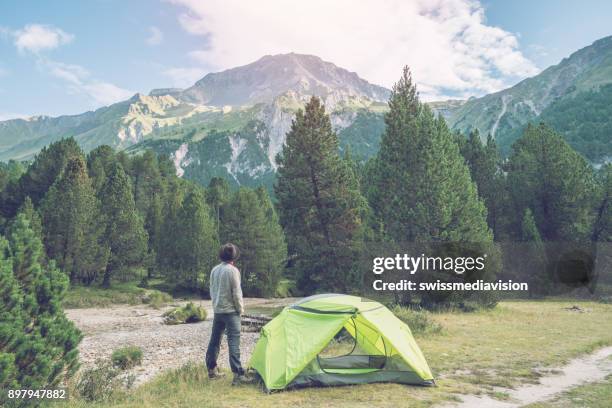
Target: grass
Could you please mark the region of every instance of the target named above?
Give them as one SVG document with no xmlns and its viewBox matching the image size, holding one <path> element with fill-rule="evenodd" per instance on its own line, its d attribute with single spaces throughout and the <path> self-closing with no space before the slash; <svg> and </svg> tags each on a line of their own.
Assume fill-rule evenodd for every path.
<svg viewBox="0 0 612 408">
<path fill-rule="evenodd" d="M 584 408 L 609 408 L 612 400 L 612 376 L 608 376 L 604 381 L 575 387 L 552 400 L 541 403 L 530 404 L 525 408 L 568 408 L 578 406 Z"/>
<path fill-rule="evenodd" d="M 425 311 L 414 310 L 406 307 L 395 306 L 392 311 L 397 317 L 409 326 L 413 335 L 435 334 L 442 332 L 442 325 L 431 318 L 431 314 Z"/>
<path fill-rule="evenodd" d="M 142 300 L 143 302 L 156 309 L 158 309 L 173 301 L 172 296 L 166 293 L 155 290 L 148 290 L 146 295 Z"/>
<path fill-rule="evenodd" d="M 190 302 L 185 305 L 181 307 L 177 307 L 168 311 L 164 313 L 164 323 L 170 325 L 190 323 L 196 323 L 202 321 L 206 319 L 207 315 L 206 309 L 200 306 L 195 305 L 193 302 Z"/>
<path fill-rule="evenodd" d="M 76 384 L 72 384 L 69 394 L 74 395 L 78 395 L 79 401 L 86 404 L 95 401 L 101 402 L 117 395 L 117 390 L 121 388 L 120 370 L 114 367 L 110 361 L 106 361 L 98 360 L 95 366 L 86 369 L 79 373 L 76 380 Z"/>
<path fill-rule="evenodd" d="M 134 346 L 127 346 L 118 349 L 114 351 L 111 356 L 111 360 L 114 366 L 119 368 L 123 370 L 129 369 L 141 364 L 142 362 L 143 353 L 140 347 Z"/>
<path fill-rule="evenodd" d="M 501 400 L 507 397 L 493 386 L 511 387 L 526 382 L 536 382 L 539 375 L 535 369 L 544 366 L 559 366 L 578 355 L 612 343 L 612 305 L 593 302 L 552 301 L 503 301 L 494 310 L 471 313 L 445 312 L 431 314 L 427 317 L 443 327 L 438 333 L 415 333 L 416 337 L 436 377 L 437 387 L 413 387 L 394 384 L 373 384 L 354 386 L 323 388 L 311 388 L 268 394 L 253 386 L 230 387 L 231 377 L 209 382 L 203 365 L 191 365 L 164 373 L 133 391 L 118 394 L 101 406 L 133 407 L 186 406 L 217 407 L 278 407 L 282 406 L 303 407 L 393 407 L 398 406 L 427 407 L 441 402 L 457 400 L 458 394 L 473 393 L 486 393 Z M 90 406 L 86 402 L 74 398 L 69 403 L 69 407 Z M 589 312 L 577 313 L 563 309 L 576 304 Z M 598 388 L 587 392 L 591 394 L 610 392 Z"/>
<path fill-rule="evenodd" d="M 63 308 L 75 308 L 106 307 L 115 304 L 127 304 L 132 305 L 145 304 L 149 304 L 153 307 L 158 308 L 172 301 L 172 297 L 168 294 L 155 289 L 145 289 L 137 286 L 133 283 L 127 283 L 123 284 L 115 284 L 109 288 L 102 288 L 98 286 L 74 286 L 70 288 L 65 297 L 63 303 Z"/>
</svg>

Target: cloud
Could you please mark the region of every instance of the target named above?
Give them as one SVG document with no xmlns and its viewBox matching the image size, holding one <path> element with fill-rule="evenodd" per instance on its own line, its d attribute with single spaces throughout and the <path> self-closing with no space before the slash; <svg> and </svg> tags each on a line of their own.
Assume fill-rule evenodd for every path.
<svg viewBox="0 0 612 408">
<path fill-rule="evenodd" d="M 96 104 L 109 105 L 129 98 L 134 92 L 121 88 L 111 83 L 97 79 L 85 68 L 79 65 L 60 62 L 49 59 L 41 52 L 56 48 L 73 40 L 74 36 L 56 27 L 40 24 L 27 24 L 22 29 L 14 30 L 0 25 L 0 36 L 13 41 L 16 48 L 23 56 L 32 57 L 39 69 L 64 82 L 69 93 L 74 94 L 83 94 L 87 96 Z M 4 112 L 0 113 L 0 117 L 6 118 L 23 117 L 24 115 Z M 9 73 L 0 66 L 0 76 Z"/>
<path fill-rule="evenodd" d="M 132 96 L 134 92 L 121 88 L 111 83 L 94 80 L 86 83 L 82 85 L 82 89 L 95 100 L 105 105 L 109 105 L 127 99 Z"/>
<path fill-rule="evenodd" d="M 150 34 L 148 38 L 146 39 L 146 43 L 151 46 L 153 46 L 161 44 L 163 40 L 164 36 L 162 31 L 158 28 L 154 26 L 150 26 L 149 29 Z"/>
<path fill-rule="evenodd" d="M 113 84 L 93 78 L 89 72 L 83 67 L 79 65 L 70 64 L 44 59 L 37 61 L 43 70 L 47 70 L 51 75 L 64 81 L 67 83 L 69 91 L 75 94 L 85 94 L 90 97 L 94 101 L 103 105 L 109 105 L 126 99 L 133 95 L 134 92 L 121 88 Z"/>
<path fill-rule="evenodd" d="M 41 51 L 53 49 L 70 42 L 74 39 L 74 36 L 58 28 L 49 25 L 33 24 L 29 24 L 20 29 L 12 32 L 14 39 L 14 44 L 20 52 L 28 52 L 37 53 Z"/>
<path fill-rule="evenodd" d="M 188 56 L 198 62 L 203 64 L 207 64 L 210 63 L 210 55 L 208 50 L 195 50 L 190 52 L 189 51 Z"/>
<path fill-rule="evenodd" d="M 88 77 L 90 74 L 86 69 L 78 65 L 71 64 L 67 64 L 48 60 L 42 60 L 42 62 L 53 76 L 64 80 L 74 85 L 79 85 L 82 83 L 82 79 Z"/>
<path fill-rule="evenodd" d="M 540 57 L 545 57 L 549 56 L 549 48 L 539 44 L 529 44 L 529 49 L 536 55 Z"/>
<path fill-rule="evenodd" d="M 511 84 L 517 80 L 538 73 L 538 68 L 520 52 L 517 35 L 487 24 L 483 6 L 475 0 L 412 0 L 408 1 L 342 0 L 331 2 L 316 0 L 298 3 L 275 0 L 256 2 L 245 2 L 238 0 L 166 0 L 180 7 L 178 19 L 183 29 L 194 35 L 206 36 L 207 49 L 193 50 L 189 55 L 204 65 L 218 69 L 224 69 L 251 62 L 267 54 L 297 52 L 317 55 L 340 66 L 353 70 L 369 81 L 390 87 L 400 75 L 402 66 L 408 64 L 425 100 L 446 95 L 477 95 L 498 90 Z"/>
<path fill-rule="evenodd" d="M 56 27 L 50 25 L 34 24 L 27 24 L 22 29 L 14 30 L 0 26 L 0 36 L 13 39 L 15 46 L 20 53 L 33 58 L 40 70 L 48 73 L 66 83 L 68 91 L 74 94 L 85 94 L 96 103 L 107 105 L 123 100 L 131 96 L 133 92 L 118 87 L 113 84 L 96 79 L 83 66 L 60 62 L 49 59 L 40 52 L 53 49 L 73 41 L 74 36 Z M 4 74 L 0 65 L 0 77 Z"/>
<path fill-rule="evenodd" d="M 177 87 L 184 88 L 193 85 L 196 81 L 200 79 L 205 75 L 207 71 L 203 69 L 199 68 L 170 68 L 162 72 L 164 75 L 170 78 L 173 87 Z"/>
</svg>

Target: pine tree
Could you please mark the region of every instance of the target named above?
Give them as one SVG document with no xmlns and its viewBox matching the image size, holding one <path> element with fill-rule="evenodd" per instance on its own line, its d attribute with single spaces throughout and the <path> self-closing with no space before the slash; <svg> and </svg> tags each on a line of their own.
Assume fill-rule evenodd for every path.
<svg viewBox="0 0 612 408">
<path fill-rule="evenodd" d="M 507 230 L 508 218 L 508 196 L 505 184 L 505 179 L 501 167 L 501 158 L 494 139 L 490 134 L 487 138 L 487 142 L 484 146 L 481 140 L 479 134 L 477 130 L 471 132 L 467 140 L 460 135 L 460 150 L 467 163 L 470 170 L 471 177 L 477 186 L 479 196 L 482 200 L 487 208 L 487 222 L 497 240 L 505 238 L 505 231 Z"/>
<path fill-rule="evenodd" d="M 524 213 L 521 225 L 521 229 L 522 233 L 521 235 L 522 241 L 527 242 L 531 242 L 542 243 L 541 237 L 534 220 L 533 214 L 530 209 L 527 208 Z"/>
<path fill-rule="evenodd" d="M 532 213 L 528 207 L 524 213 L 521 225 L 521 239 L 525 244 L 527 248 L 524 248 L 522 262 L 518 265 L 522 273 L 526 275 L 525 277 L 520 277 L 520 281 L 529 283 L 530 289 L 530 294 L 535 293 L 544 294 L 547 290 L 549 283 L 547 268 L 547 262 L 546 251 Z"/>
<path fill-rule="evenodd" d="M 175 178 L 168 181 L 166 197 L 164 198 L 163 211 L 162 233 L 160 239 L 160 247 L 156 250 L 157 260 L 157 264 L 169 279 L 174 279 L 177 271 L 179 267 L 178 263 L 180 259 L 178 244 L 181 238 L 181 228 L 180 211 L 187 192 L 187 182 L 179 178 Z"/>
<path fill-rule="evenodd" d="M 296 255 L 295 265 L 298 272 L 298 286 L 307 293 L 318 289 L 347 291 L 360 280 L 360 275 L 356 262 L 363 240 L 362 229 L 362 218 L 367 206 L 361 194 L 358 182 L 350 167 L 338 155 L 338 137 L 332 129 L 329 117 L 319 99 L 313 96 L 303 110 L 298 111 L 289 131 L 282 151 L 277 158 L 278 170 L 275 192 L 278 199 L 280 220 L 285 232 L 291 253 Z"/>
<path fill-rule="evenodd" d="M 246 188 L 241 188 L 233 194 L 225 209 L 221 225 L 221 236 L 223 242 L 232 242 L 240 248 L 240 257 L 238 261 L 238 266 L 242 274 L 244 293 L 249 296 L 270 297 L 275 295 L 278 284 L 282 276 L 283 269 L 287 254 L 283 233 L 269 197 L 265 189 L 260 188 L 256 191 Z"/>
<path fill-rule="evenodd" d="M 8 162 L 0 162 L 0 191 L 5 189 L 5 188 L 10 182 L 14 182 L 18 181 L 21 176 L 26 172 L 26 168 L 22 162 L 10 159 Z"/>
<path fill-rule="evenodd" d="M 92 181 L 92 184 L 96 192 L 100 191 L 112 169 L 117 160 L 114 149 L 107 145 L 101 145 L 89 152 L 87 159 L 87 163 L 88 173 Z"/>
<path fill-rule="evenodd" d="M 266 223 L 263 228 L 265 239 L 265 248 L 262 249 L 266 263 L 266 268 L 268 272 L 267 288 L 263 293 L 267 296 L 275 296 L 279 284 L 284 274 L 284 270 L 287 263 L 287 246 L 284 233 L 277 213 L 270 197 L 267 189 L 262 186 L 255 190 L 259 199 L 260 204 L 264 212 Z"/>
<path fill-rule="evenodd" d="M 147 245 L 148 237 L 143 225 L 143 221 L 136 208 L 132 191 L 131 182 L 120 163 L 116 162 L 100 192 L 102 213 L 106 221 L 106 228 L 102 239 L 110 249 L 110 257 L 104 274 L 103 285 L 108 287 L 111 282 L 111 278 L 119 272 L 128 273 L 133 269 L 143 267 L 147 257 Z"/>
<path fill-rule="evenodd" d="M 180 223 L 175 226 L 180 232 L 177 241 L 178 282 L 186 288 L 207 290 L 207 277 L 215 262 L 219 243 L 218 237 L 215 226 L 210 214 L 210 210 L 206 204 L 204 194 L 198 189 L 194 189 L 187 194 L 179 213 L 178 219 Z"/>
<path fill-rule="evenodd" d="M 76 157 L 82 157 L 83 153 L 76 141 L 72 138 L 67 138 L 51 144 L 40 151 L 36 156 L 34 160 L 20 180 L 20 188 L 21 192 L 24 196 L 29 196 L 35 206 L 40 202 L 57 177 L 61 174 L 69 160 Z"/>
<path fill-rule="evenodd" d="M 599 192 L 595 212 L 596 216 L 592 236 L 592 240 L 602 242 L 612 242 L 612 164 L 608 163 L 599 170 L 598 185 Z"/>
<path fill-rule="evenodd" d="M 142 216 L 145 217 L 150 207 L 152 197 L 158 195 L 163 195 L 163 185 L 161 173 L 159 168 L 156 154 L 152 150 L 148 150 L 141 155 L 134 157 L 131 162 L 131 171 L 130 175 L 133 182 L 135 204 Z"/>
<path fill-rule="evenodd" d="M 478 196 L 476 187 L 453 136 L 441 117 L 435 118 L 429 107 L 420 103 L 416 89 L 412 81 L 409 70 L 405 68 L 399 81 L 393 88 L 389 104 L 389 110 L 385 116 L 386 129 L 382 137 L 380 149 L 368 177 L 371 183 L 367 190 L 374 213 L 382 224 L 387 238 L 397 243 L 420 243 L 437 242 L 460 243 L 458 255 L 467 256 L 468 249 L 476 254 L 488 253 L 489 259 L 485 270 L 461 275 L 445 272 L 422 274 L 421 279 L 461 280 L 492 279 L 499 263 L 493 262 L 492 236 L 486 222 L 486 208 Z M 444 293 L 422 292 L 421 303 L 425 305 L 453 301 Z M 489 304 L 489 299 L 479 298 L 475 299 Z M 447 251 L 447 246 L 439 246 L 437 250 Z M 453 298 L 461 298 L 461 294 L 452 294 Z"/>
<path fill-rule="evenodd" d="M 8 230 L 9 246 L 4 238 L 0 238 L 0 295 L 3 299 L 0 303 L 0 364 L 0 385 L 4 387 L 18 387 L 30 389 L 55 387 L 66 378 L 74 374 L 78 366 L 78 344 L 81 339 L 80 333 L 65 316 L 61 308 L 61 302 L 68 285 L 68 280 L 64 273 L 57 269 L 53 261 L 45 265 L 41 264 L 43 249 L 41 240 L 30 227 L 27 218 L 22 214 L 18 214 Z M 6 396 L 5 392 L 0 398 L 1 403 Z"/>
<path fill-rule="evenodd" d="M 390 109 L 385 118 L 386 128 L 376 160 L 374 191 L 371 198 L 374 209 L 384 222 L 387 233 L 394 239 L 400 241 L 436 240 L 457 241 L 471 240 L 476 241 L 490 241 L 491 235 L 485 222 L 486 210 L 482 202 L 478 199 L 476 188 L 470 177 L 469 171 L 443 119 L 434 117 L 430 109 L 419 101 L 407 67 L 402 77 L 394 87 L 389 104 Z"/>
<path fill-rule="evenodd" d="M 100 205 L 91 182 L 88 176 L 84 160 L 80 157 L 76 157 L 68 161 L 66 168 L 48 191 L 42 203 L 41 208 L 43 216 L 45 247 L 49 258 L 56 260 L 59 267 L 67 273 L 73 283 L 79 281 L 86 284 L 90 284 L 106 269 L 109 253 L 109 248 L 103 241 L 103 236 L 105 224 L 100 212 Z"/>
<path fill-rule="evenodd" d="M 156 254 L 161 245 L 161 239 L 163 220 L 163 206 L 162 202 L 166 195 L 166 185 L 165 181 L 162 177 L 157 156 L 153 151 L 147 150 L 144 154 L 134 157 L 131 164 L 131 177 L 133 181 L 135 203 L 138 210 L 144 221 L 144 226 L 148 234 L 149 240 L 148 242 L 150 263 L 148 267 L 149 272 L 147 277 L 151 277 L 155 262 Z"/>
<path fill-rule="evenodd" d="M 531 209 L 537 226 L 544 241 L 580 241 L 590 239 L 594 220 L 593 199 L 596 190 L 593 171 L 585 159 L 572 149 L 562 138 L 543 123 L 537 126 L 528 125 L 523 135 L 513 145 L 509 163 L 508 181 L 518 221 L 526 208 Z"/>
<path fill-rule="evenodd" d="M 2 202 L 0 208 L 2 215 L 7 218 L 13 218 L 27 196 L 29 196 L 35 207 L 37 207 L 47 191 L 63 170 L 70 159 L 76 157 L 82 157 L 83 153 L 76 141 L 72 138 L 67 138 L 53 143 L 45 147 L 37 154 L 32 163 L 17 183 L 13 184 L 11 189 L 2 195 Z"/>
<path fill-rule="evenodd" d="M 16 388 L 20 385 L 16 381 L 18 370 L 15 364 L 15 359 L 14 348 L 24 337 L 23 330 L 24 324 L 22 319 L 23 297 L 19 287 L 19 283 L 14 277 L 8 242 L 4 237 L 0 237 L 0 388 L 5 389 Z M 2 396 L 0 396 L 0 402 L 3 402 Z"/>
<path fill-rule="evenodd" d="M 40 215 L 38 211 L 34 207 L 32 201 L 27 195 L 23 203 L 19 209 L 19 213 L 23 214 L 29 222 L 30 226 L 34 231 L 36 235 L 42 237 L 43 235 L 42 220 Z"/>
<path fill-rule="evenodd" d="M 206 200 L 208 204 L 212 209 L 215 216 L 215 220 L 217 227 L 217 231 L 219 234 L 220 224 L 223 214 L 223 208 L 227 203 L 230 197 L 230 187 L 228 182 L 226 179 L 219 177 L 213 177 L 210 181 L 206 193 Z"/>
</svg>

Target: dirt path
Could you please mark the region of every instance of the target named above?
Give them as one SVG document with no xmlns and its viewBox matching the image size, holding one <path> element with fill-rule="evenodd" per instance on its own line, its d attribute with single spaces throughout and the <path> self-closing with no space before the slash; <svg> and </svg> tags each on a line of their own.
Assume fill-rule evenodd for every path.
<svg viewBox="0 0 612 408">
<path fill-rule="evenodd" d="M 487 396 L 479 396 L 469 395 L 461 396 L 462 402 L 451 406 L 457 408 L 485 407 L 490 408 L 512 408 L 519 407 L 533 403 L 546 401 L 551 399 L 558 394 L 576 386 L 591 382 L 601 381 L 608 375 L 612 374 L 612 347 L 605 347 L 591 354 L 574 359 L 568 364 L 553 371 L 556 373 L 541 377 L 538 384 L 527 384 L 514 389 L 499 388 L 495 390 L 506 393 L 511 397 L 508 401 L 500 401 Z"/>
<path fill-rule="evenodd" d="M 170 326 L 163 324 L 162 315 L 170 306 L 157 310 L 144 305 L 135 306 L 121 305 L 103 308 L 71 309 L 66 310 L 67 315 L 85 335 L 79 346 L 81 363 L 83 367 L 91 366 L 98 358 L 109 358 L 114 349 L 129 345 L 141 346 L 143 353 L 143 364 L 130 372 L 136 375 L 136 385 L 150 379 L 161 371 L 171 368 L 179 367 L 188 362 L 202 362 L 210 334 L 211 326 L 212 309 L 210 301 L 196 301 L 195 303 L 207 308 L 209 318 L 202 323 Z M 245 299 L 247 309 L 255 307 L 275 307 L 291 303 L 293 299 Z M 243 362 L 247 361 L 258 337 L 257 333 L 242 332 L 241 355 Z M 223 340 L 219 360 L 220 367 L 228 367 L 227 343 Z M 186 302 L 176 302 L 175 304 L 183 304 Z"/>
</svg>

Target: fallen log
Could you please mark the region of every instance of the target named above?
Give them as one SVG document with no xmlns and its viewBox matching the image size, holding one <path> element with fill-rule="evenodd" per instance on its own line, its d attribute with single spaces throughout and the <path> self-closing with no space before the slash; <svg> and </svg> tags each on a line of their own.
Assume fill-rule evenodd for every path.
<svg viewBox="0 0 612 408">
<path fill-rule="evenodd" d="M 263 326 L 269 322 L 271 318 L 259 315 L 250 315 L 244 314 L 241 319 L 242 326 L 242 331 L 247 332 L 259 332 Z"/>
</svg>

